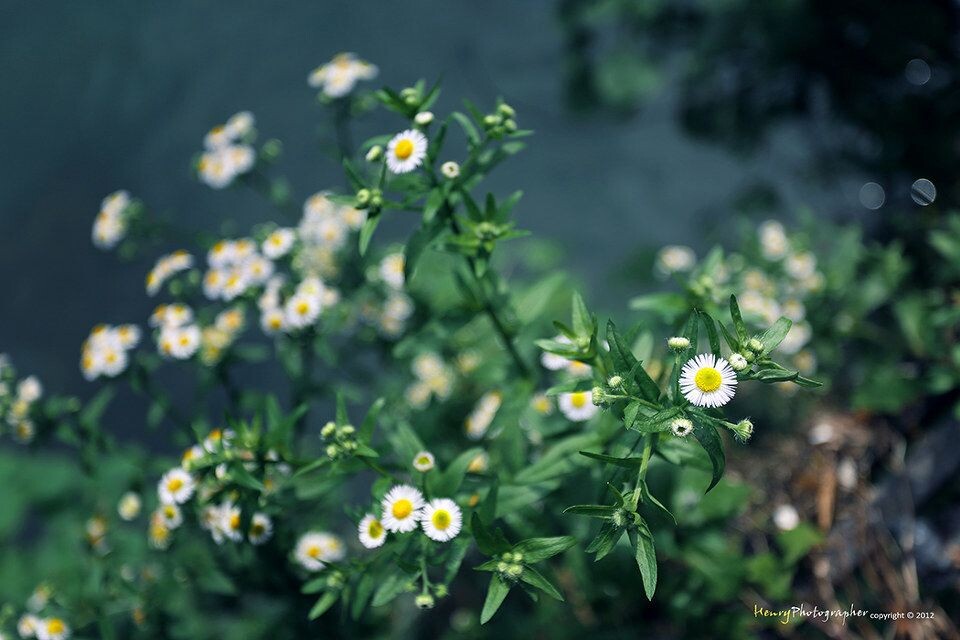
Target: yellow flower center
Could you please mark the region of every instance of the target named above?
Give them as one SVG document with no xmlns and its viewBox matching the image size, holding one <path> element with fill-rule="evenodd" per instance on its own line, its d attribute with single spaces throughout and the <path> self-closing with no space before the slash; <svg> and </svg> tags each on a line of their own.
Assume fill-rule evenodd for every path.
<svg viewBox="0 0 960 640">
<path fill-rule="evenodd" d="M 445 510 L 438 510 L 433 513 L 431 520 L 434 527 L 441 531 L 447 529 L 451 523 L 451 516 L 449 512 Z"/>
<path fill-rule="evenodd" d="M 240 514 L 232 514 L 230 518 L 229 524 L 232 530 L 238 530 L 240 526 Z"/>
<path fill-rule="evenodd" d="M 47 633 L 58 634 L 65 632 L 65 625 L 63 621 L 57 618 L 54 618 L 47 621 Z"/>
<path fill-rule="evenodd" d="M 408 158 L 412 155 L 414 148 L 413 144 L 409 139 L 403 138 L 395 145 L 394 153 L 397 158 L 404 160 Z"/>
<path fill-rule="evenodd" d="M 296 305 L 296 310 L 299 315 L 305 315 L 308 313 L 310 306 L 306 301 L 302 301 Z"/>
<path fill-rule="evenodd" d="M 167 487 L 170 492 L 175 492 L 179 490 L 183 487 L 184 483 L 181 478 L 172 478 L 167 482 Z"/>
<path fill-rule="evenodd" d="M 392 513 L 395 518 L 403 519 L 409 516 L 413 510 L 413 505 L 411 501 L 407 499 L 401 499 L 396 501 L 392 507 Z"/>
<path fill-rule="evenodd" d="M 261 523 L 252 523 L 250 532 L 252 536 L 257 537 L 263 535 L 265 531 L 265 526 Z"/>
<path fill-rule="evenodd" d="M 417 461 L 419 465 L 426 465 L 430 464 L 430 459 L 426 456 L 420 456 Z"/>
<path fill-rule="evenodd" d="M 694 379 L 695 385 L 703 392 L 707 393 L 715 391 L 721 386 L 722 380 L 721 374 L 716 368 L 710 367 L 701 367 L 696 373 Z"/>
<path fill-rule="evenodd" d="M 174 507 L 170 505 L 164 506 L 164 514 L 167 519 L 173 519 L 176 514 Z"/>
<path fill-rule="evenodd" d="M 576 392 L 571 395 L 571 403 L 573 407 L 577 408 L 581 408 L 586 405 L 588 400 L 586 392 Z"/>
<path fill-rule="evenodd" d="M 380 537 L 383 533 L 383 527 L 379 520 L 371 520 L 368 526 L 368 534 L 371 538 L 376 539 Z"/>
<path fill-rule="evenodd" d="M 320 556 L 321 552 L 321 548 L 317 545 L 313 545 L 308 548 L 306 554 L 311 558 L 316 559 Z"/>
</svg>

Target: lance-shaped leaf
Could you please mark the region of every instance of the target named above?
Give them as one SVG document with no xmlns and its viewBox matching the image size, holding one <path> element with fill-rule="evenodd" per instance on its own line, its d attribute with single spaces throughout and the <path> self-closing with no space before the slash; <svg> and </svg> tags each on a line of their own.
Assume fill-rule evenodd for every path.
<svg viewBox="0 0 960 640">
<path fill-rule="evenodd" d="M 690 414 L 695 416 L 693 434 L 710 458 L 713 471 L 711 482 L 706 491 L 709 492 L 719 481 L 723 475 L 725 467 L 725 457 L 722 442 L 714 426 L 707 420 L 704 414 Z"/>
<path fill-rule="evenodd" d="M 637 359 L 616 328 L 615 324 L 610 320 L 607 325 L 607 339 L 610 346 L 610 351 L 616 370 L 628 373 L 631 385 L 635 384 L 639 390 L 642 397 L 650 402 L 654 402 L 659 398 L 660 390 L 658 386 L 650 377 Z"/>
<path fill-rule="evenodd" d="M 434 217 L 432 220 L 421 225 L 408 240 L 404 250 L 404 276 L 406 281 L 411 280 L 415 274 L 417 265 L 424 252 L 436 239 L 445 228 L 445 221 Z"/>
<path fill-rule="evenodd" d="M 551 597 L 560 601 L 564 600 L 562 594 L 540 573 L 530 567 L 525 567 L 520 577 L 522 581 L 544 592 Z"/>
<path fill-rule="evenodd" d="M 593 335 L 595 328 L 594 320 L 587 308 L 581 296 L 578 292 L 574 292 L 572 299 L 572 312 L 573 328 L 578 337 L 583 338 L 588 338 Z"/>
<path fill-rule="evenodd" d="M 376 214 L 372 213 L 368 216 L 361 229 L 359 236 L 359 251 L 361 255 L 365 254 L 374 233 L 379 223 L 381 216 L 378 211 Z"/>
<path fill-rule="evenodd" d="M 640 570 L 646 596 L 651 601 L 655 592 L 657 580 L 657 563 L 653 539 L 647 527 L 643 526 L 636 537 L 636 548 L 635 557 Z"/>
<path fill-rule="evenodd" d="M 571 536 L 560 536 L 558 537 L 553 537 L 531 538 L 520 542 L 514 546 L 513 550 L 522 554 L 524 558 L 524 562 L 533 563 L 541 561 L 563 552 L 576 544 L 576 539 Z"/>
<path fill-rule="evenodd" d="M 602 525 L 598 534 L 586 549 L 587 553 L 595 553 L 595 561 L 598 561 L 610 553 L 622 537 L 625 531 L 623 527 L 618 526 L 611 521 L 607 521 Z"/>
<path fill-rule="evenodd" d="M 471 530 L 478 547 L 481 552 L 487 555 L 496 555 L 510 550 L 511 546 L 505 539 L 499 530 L 495 533 L 490 530 L 482 521 L 478 514 L 475 511 L 471 520 Z"/>
<path fill-rule="evenodd" d="M 730 302 L 730 312 L 736 334 L 741 344 L 746 343 L 748 338 L 748 333 L 747 328 L 743 320 L 741 312 L 735 295 L 731 294 L 729 304 Z"/>
<path fill-rule="evenodd" d="M 499 608 L 511 588 L 498 574 L 494 574 L 491 578 L 486 597 L 481 614 L 480 621 L 483 625 L 492 618 Z"/>
<path fill-rule="evenodd" d="M 317 601 L 308 614 L 309 619 L 313 620 L 319 617 L 329 609 L 338 599 L 340 595 L 340 590 L 331 590 L 324 593 Z"/>
<path fill-rule="evenodd" d="M 721 354 L 721 347 L 719 337 L 715 323 L 712 317 L 701 309 L 697 311 L 701 324 L 704 328 L 707 335 L 712 355 L 719 357 Z"/>
<path fill-rule="evenodd" d="M 793 324 L 791 320 L 785 317 L 780 317 L 775 323 L 757 337 L 763 345 L 761 356 L 767 355 L 771 352 L 784 340 Z"/>
<path fill-rule="evenodd" d="M 612 517 L 617 508 L 607 505 L 576 505 L 565 508 L 563 514 L 581 515 L 605 519 Z"/>
<path fill-rule="evenodd" d="M 622 458 L 586 451 L 579 451 L 580 454 L 586 457 L 617 466 L 630 469 L 635 469 L 640 467 L 642 463 L 642 457 L 626 457 Z"/>
</svg>

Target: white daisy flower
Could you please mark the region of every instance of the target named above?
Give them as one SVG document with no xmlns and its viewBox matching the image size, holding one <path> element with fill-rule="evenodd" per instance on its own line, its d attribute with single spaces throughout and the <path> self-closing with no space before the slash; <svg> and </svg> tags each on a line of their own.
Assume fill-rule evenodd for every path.
<svg viewBox="0 0 960 640">
<path fill-rule="evenodd" d="M 250 111 L 243 111 L 235 114 L 228 119 L 225 128 L 229 136 L 234 140 L 246 137 L 247 135 L 251 133 L 255 124 L 255 117 Z"/>
<path fill-rule="evenodd" d="M 202 335 L 198 325 L 188 325 L 180 327 L 168 326 L 162 328 L 158 340 L 158 345 L 160 353 L 165 356 L 181 360 L 190 359 L 200 347 Z"/>
<path fill-rule="evenodd" d="M 36 627 L 36 636 L 37 640 L 65 640 L 70 637 L 71 631 L 68 625 L 61 618 L 52 617 L 40 620 Z"/>
<path fill-rule="evenodd" d="M 17 631 L 21 638 L 30 638 L 35 637 L 41 621 L 36 615 L 30 614 L 26 614 L 21 616 L 17 623 Z"/>
<path fill-rule="evenodd" d="M 241 511 L 240 507 L 228 501 L 221 504 L 219 512 L 219 520 L 216 525 L 222 535 L 234 542 L 240 542 L 243 538 L 243 533 L 241 530 Z"/>
<path fill-rule="evenodd" d="M 186 305 L 177 303 L 178 304 L 159 305 L 154 311 L 150 318 L 150 325 L 156 327 L 168 327 L 177 328 L 189 324 L 193 319 L 193 312 L 191 308 Z"/>
<path fill-rule="evenodd" d="M 347 238 L 348 229 L 344 221 L 338 217 L 328 217 L 318 221 L 313 231 L 320 244 L 334 251 L 343 247 Z"/>
<path fill-rule="evenodd" d="M 394 289 L 402 289 L 405 281 L 404 271 L 405 267 L 405 261 L 402 253 L 393 253 L 384 257 L 380 263 L 379 272 L 381 279 Z"/>
<path fill-rule="evenodd" d="M 426 126 L 433 122 L 434 118 L 434 114 L 429 111 L 418 112 L 414 117 L 414 123 L 419 126 Z"/>
<path fill-rule="evenodd" d="M 285 326 L 286 318 L 284 311 L 278 307 L 264 310 L 261 314 L 261 327 L 265 334 L 272 335 L 284 330 Z"/>
<path fill-rule="evenodd" d="M 435 458 L 432 453 L 425 451 L 420 451 L 414 457 L 412 463 L 413 467 L 418 471 L 424 473 L 432 470 L 435 466 Z"/>
<path fill-rule="evenodd" d="M 315 532 L 311 531 L 304 534 L 297 543 L 294 553 L 295 559 L 306 569 L 310 571 L 318 571 L 324 568 L 328 562 L 336 562 L 345 558 L 344 544 L 335 536 L 326 532 Z"/>
<path fill-rule="evenodd" d="M 176 504 L 170 503 L 163 503 L 157 509 L 155 517 L 161 520 L 168 529 L 173 530 L 179 527 L 183 521 L 183 517 L 181 509 Z"/>
<path fill-rule="evenodd" d="M 118 503 L 117 511 L 123 521 L 131 521 L 137 518 L 140 513 L 142 505 L 142 501 L 140 497 L 137 493 L 131 491 L 122 495 Z"/>
<path fill-rule="evenodd" d="M 336 55 L 331 61 L 314 69 L 308 76 L 308 83 L 310 87 L 321 89 L 326 96 L 332 98 L 340 98 L 349 94 L 359 80 L 369 80 L 375 78 L 378 73 L 378 69 L 375 65 L 357 58 L 354 53 L 345 52 Z"/>
<path fill-rule="evenodd" d="M 384 527 L 390 532 L 408 532 L 414 530 L 420 518 L 424 502 L 421 492 L 412 486 L 406 485 L 394 485 L 382 500 L 382 509 L 383 513 L 382 522 Z"/>
<path fill-rule="evenodd" d="M 130 197 L 128 192 L 124 190 L 119 190 L 110 194 L 103 199 L 101 203 L 101 212 L 105 213 L 112 216 L 119 215 L 124 211 L 131 202 Z"/>
<path fill-rule="evenodd" d="M 31 375 L 18 382 L 17 389 L 17 394 L 18 398 L 28 403 L 32 403 L 40 399 L 43 393 L 43 388 L 41 383 L 37 377 Z"/>
<path fill-rule="evenodd" d="M 365 548 L 370 549 L 378 548 L 384 544 L 386 540 L 386 531 L 382 523 L 372 514 L 367 514 L 360 522 L 358 526 L 358 536 L 361 543 Z"/>
<path fill-rule="evenodd" d="M 196 484 L 193 478 L 188 472 L 181 468 L 177 467 L 165 473 L 162 477 L 158 485 L 158 496 L 163 503 L 168 504 L 183 504 L 191 498 L 194 492 Z"/>
<path fill-rule="evenodd" d="M 783 225 L 777 221 L 769 220 L 764 222 L 759 226 L 758 231 L 762 254 L 767 260 L 776 261 L 785 257 L 789 248 L 789 243 Z"/>
<path fill-rule="evenodd" d="M 162 521 L 155 512 L 151 518 L 148 533 L 149 541 L 152 547 L 162 550 L 168 548 L 171 540 L 171 531 Z"/>
<path fill-rule="evenodd" d="M 431 500 L 425 505 L 421 519 L 421 525 L 425 534 L 434 541 L 446 542 L 457 536 L 462 526 L 462 513 L 458 505 L 452 500 L 445 498 Z"/>
<path fill-rule="evenodd" d="M 273 531 L 273 524 L 271 519 L 266 513 L 258 512 L 252 516 L 248 537 L 249 541 L 254 545 L 261 545 L 265 543 L 272 537 Z"/>
<path fill-rule="evenodd" d="M 493 421 L 501 405 L 502 399 L 502 395 L 496 391 L 484 394 L 480 399 L 474 409 L 465 420 L 465 429 L 467 437 L 473 440 L 479 440 L 485 435 Z"/>
<path fill-rule="evenodd" d="M 409 129 L 394 136 L 387 145 L 386 159 L 387 165 L 390 171 L 396 174 L 404 174 L 412 171 L 421 165 L 427 153 L 428 141 L 425 135 L 420 131 Z"/>
<path fill-rule="evenodd" d="M 294 230 L 289 228 L 279 228 L 269 234 L 262 244 L 261 249 L 264 255 L 271 259 L 276 260 L 286 255 L 291 249 L 296 239 L 296 234 Z"/>
<path fill-rule="evenodd" d="M 447 178 L 453 180 L 460 176 L 460 165 L 454 161 L 447 161 L 442 164 L 440 169 L 442 174 Z"/>
<path fill-rule="evenodd" d="M 693 424 L 689 419 L 683 418 L 677 418 L 672 421 L 671 426 L 671 430 L 674 435 L 681 438 L 685 437 L 693 431 Z"/>
<path fill-rule="evenodd" d="M 727 404 L 734 396 L 738 382 L 734 370 L 725 359 L 709 354 L 699 354 L 684 364 L 681 372 L 679 386 L 685 398 L 694 405 L 706 407 L 718 407 Z"/>
<path fill-rule="evenodd" d="M 285 306 L 285 326 L 292 329 L 301 329 L 313 324 L 319 316 L 321 310 L 321 306 L 317 295 L 312 295 L 309 293 L 301 292 L 292 296 L 287 302 Z"/>
<path fill-rule="evenodd" d="M 341 219 L 346 226 L 351 230 L 356 231 L 362 227 L 367 218 L 367 213 L 363 210 L 348 206 L 343 206 L 339 211 Z"/>
<path fill-rule="evenodd" d="M 599 407 L 593 404 L 593 397 L 591 391 L 580 391 L 582 392 L 565 393 L 560 395 L 558 401 L 558 405 L 561 411 L 567 419 L 576 422 L 581 422 L 586 421 L 594 417 L 599 412 Z"/>
<path fill-rule="evenodd" d="M 670 275 L 674 273 L 690 271 L 694 266 L 696 262 L 696 256 L 694 252 L 690 247 L 679 245 L 670 245 L 662 248 L 658 253 L 656 259 L 656 265 L 661 274 L 666 275 Z"/>
<path fill-rule="evenodd" d="M 817 261 L 814 255 L 809 252 L 800 252 L 792 255 L 788 257 L 784 264 L 785 271 L 794 279 L 803 281 L 813 276 L 816 270 Z"/>
<path fill-rule="evenodd" d="M 207 149 L 216 150 L 223 148 L 233 140 L 230 132 L 224 124 L 218 124 L 209 130 L 204 139 L 204 145 Z"/>
</svg>

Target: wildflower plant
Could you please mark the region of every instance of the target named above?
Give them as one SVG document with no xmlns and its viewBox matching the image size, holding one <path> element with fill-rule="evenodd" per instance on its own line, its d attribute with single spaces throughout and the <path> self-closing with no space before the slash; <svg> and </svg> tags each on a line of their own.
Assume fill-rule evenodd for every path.
<svg viewBox="0 0 960 640">
<path fill-rule="evenodd" d="M 490 621 L 513 590 L 565 600 L 550 565 L 582 545 L 600 561 L 627 535 L 647 598 L 653 598 L 658 575 L 653 514 L 675 520 L 647 482 L 654 456 L 679 467 L 708 460 L 710 491 L 725 472 L 724 431 L 746 442 L 754 425 L 727 407 L 742 386 L 785 382 L 808 387 L 819 384 L 779 361 L 774 351 L 788 337 L 793 322 L 780 316 L 757 330 L 746 323 L 735 295 L 730 296 L 728 320 L 699 307 L 661 339 L 670 368 L 650 360 L 652 336 L 641 325 L 621 333 L 612 319 L 602 325 L 564 276 L 527 264 L 527 279 L 502 276 L 508 241 L 528 242 L 513 217 L 522 193 L 500 197 L 483 189 L 488 174 L 523 149 L 530 131 L 520 128 L 521 116 L 502 99 L 485 111 L 467 101 L 464 111 L 440 111 L 440 84 L 362 92 L 377 67 L 344 53 L 309 76 L 336 129 L 334 151 L 344 169 L 347 189 L 313 185 L 300 207 L 287 180 L 275 175 L 283 146 L 274 139 L 259 143 L 253 114 L 241 112 L 209 131 L 194 162 L 197 179 L 215 189 L 250 189 L 276 207 L 279 222 L 265 222 L 241 236 L 207 238 L 192 246 L 167 247 L 147 270 L 144 293 L 158 305 L 144 322 L 95 326 L 80 349 L 80 372 L 103 389 L 83 406 L 75 399 L 41 399 L 38 386 L 22 381 L 12 395 L 13 369 L 1 366 L 0 415 L 21 440 L 55 433 L 81 450 L 90 482 L 103 483 L 110 465 L 96 462 L 133 456 L 103 429 L 108 404 L 123 386 L 146 399 L 146 425 L 167 430 L 181 452 L 177 460 L 124 467 L 102 492 L 86 496 L 88 550 L 105 585 L 94 603 L 62 587 L 50 616 L 23 623 L 47 625 L 49 638 L 98 629 L 102 637 L 168 633 L 168 622 L 212 606 L 203 594 L 275 597 L 293 638 L 312 634 L 308 623 L 339 605 L 344 617 L 364 623 L 389 605 L 431 608 L 471 578 L 463 566 L 491 574 L 478 620 Z M 97 247 L 130 242 L 129 256 L 154 244 L 147 207 L 120 192 L 105 199 L 93 231 Z M 350 120 L 377 108 L 389 114 L 394 127 L 352 148 Z M 414 221 L 402 246 L 379 241 L 378 226 L 387 217 Z M 193 382 L 193 401 L 163 389 L 161 369 Z M 288 388 L 280 391 L 263 373 L 252 384 L 249 371 L 280 373 Z M 562 496 L 595 494 L 594 501 L 564 508 Z M 682 250 L 663 262 L 675 271 L 690 266 Z M 178 637 L 218 637 L 183 623 Z M 592 536 L 569 515 L 599 519 Z M 572 320 L 549 322 L 572 299 Z M 185 583 L 197 598 L 174 596 Z M 140 224 L 123 222 L 133 206 Z"/>
</svg>

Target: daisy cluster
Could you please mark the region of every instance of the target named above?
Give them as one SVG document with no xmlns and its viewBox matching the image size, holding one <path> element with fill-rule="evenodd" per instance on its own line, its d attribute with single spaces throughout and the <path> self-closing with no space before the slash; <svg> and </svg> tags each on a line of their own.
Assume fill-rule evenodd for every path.
<svg viewBox="0 0 960 640">
<path fill-rule="evenodd" d="M 258 463 L 253 450 L 240 446 L 235 431 L 217 429 L 210 432 L 203 442 L 188 449 L 183 454 L 180 466 L 168 470 L 160 479 L 157 486 L 158 506 L 150 516 L 148 536 L 153 547 L 160 549 L 166 549 L 171 541 L 171 534 L 184 523 L 183 507 L 195 497 L 198 501 L 198 523 L 202 530 L 206 530 L 218 546 L 228 541 L 238 543 L 245 539 L 252 545 L 261 545 L 272 539 L 274 528 L 273 520 L 266 512 L 256 511 L 251 514 L 248 527 L 243 529 L 243 514 L 234 491 L 230 488 L 231 472 L 226 459 L 239 460 L 248 474 L 262 469 L 264 476 L 263 483 L 267 494 L 272 492 L 280 478 L 289 475 L 290 469 L 274 451 L 267 451 L 263 467 Z M 139 512 L 139 499 L 134 493 L 121 499 L 118 509 L 124 519 L 134 519 Z M 197 474 L 212 467 L 212 473 Z"/>
<path fill-rule="evenodd" d="M 399 534 L 412 532 L 419 527 L 429 539 L 439 542 L 449 542 L 461 532 L 463 517 L 461 509 L 451 498 L 438 498 L 426 501 L 421 491 L 410 485 L 400 484 L 392 487 L 382 499 L 379 518 L 375 513 L 367 513 L 358 524 L 358 538 L 364 547 L 372 549 L 382 546 L 386 541 L 388 533 Z M 432 468 L 433 456 L 427 452 L 422 452 L 414 458 L 414 465 L 418 464 L 418 458 L 425 458 L 419 462 L 420 466 Z"/>
<path fill-rule="evenodd" d="M 185 304 L 176 303 L 172 304 L 162 304 L 156 307 L 149 320 L 149 324 L 157 329 L 155 336 L 158 351 L 164 357 L 179 360 L 187 360 L 193 357 L 200 348 L 202 333 L 199 325 L 195 321 L 193 309 Z"/>
<path fill-rule="evenodd" d="M 102 324 L 94 327 L 82 345 L 81 354 L 81 371 L 84 378 L 88 381 L 92 381 L 102 376 L 112 378 L 118 376 L 126 370 L 129 364 L 128 352 L 136 347 L 141 339 L 141 331 L 138 326 L 131 324 L 125 324 L 117 326 Z"/>
<path fill-rule="evenodd" d="M 783 315 L 793 321 L 793 326 L 787 337 L 778 347 L 779 352 L 793 356 L 793 364 L 801 373 L 810 374 L 816 369 L 816 356 L 807 347 L 813 333 L 807 318 L 806 304 L 809 297 L 823 291 L 826 277 L 819 271 L 816 258 L 810 251 L 803 249 L 799 238 L 789 236 L 780 221 L 768 220 L 759 225 L 754 236 L 756 253 L 736 254 L 715 258 L 711 255 L 700 265 L 692 248 L 684 246 L 668 246 L 661 249 L 656 258 L 656 272 L 662 276 L 675 275 L 682 277 L 688 290 L 697 297 L 704 298 L 723 306 L 731 293 L 736 293 L 742 313 L 748 319 L 770 325 Z"/>
<path fill-rule="evenodd" d="M 95 219 L 92 230 L 92 242 L 98 249 L 108 250 L 114 248 L 127 234 L 129 219 L 128 213 L 131 204 L 131 200 L 128 192 L 120 190 L 105 197 L 101 204 L 100 210 Z"/>
<path fill-rule="evenodd" d="M 593 392 L 588 390 L 560 394 L 557 404 L 564 416 L 569 420 L 575 422 L 584 422 L 589 420 L 597 414 L 600 408 L 593 403 Z M 586 378 L 592 375 L 592 368 L 581 361 L 545 351 L 541 355 L 541 365 L 547 370 L 563 374 L 568 378 Z M 545 395 L 539 394 L 541 399 L 534 398 L 534 408 L 540 413 L 546 415 L 553 409 Z M 553 341 L 562 345 L 573 345 L 572 340 L 563 334 L 553 337 Z"/>
<path fill-rule="evenodd" d="M 215 126 L 204 137 L 204 149 L 196 164 L 197 173 L 203 182 L 215 189 L 221 189 L 230 185 L 238 176 L 248 173 L 253 168 L 256 161 L 256 154 L 252 145 L 256 136 L 254 115 L 245 111 L 232 115 L 226 123 Z"/>
<path fill-rule="evenodd" d="M 24 639 L 49 640 L 67 640 L 71 635 L 71 630 L 69 626 L 61 617 L 40 617 L 33 613 L 27 613 L 20 617 L 17 623 L 17 631 L 19 636 Z"/>
<path fill-rule="evenodd" d="M 35 408 L 43 395 L 43 387 L 39 380 L 36 376 L 28 376 L 17 381 L 15 371 L 6 354 L 0 354 L 0 418 L 10 428 L 15 439 L 22 444 L 26 444 L 32 441 L 36 434 L 36 428 L 34 420 Z"/>
<path fill-rule="evenodd" d="M 375 65 L 360 59 L 354 53 L 344 52 L 336 55 L 328 62 L 314 69 L 308 76 L 308 86 L 321 90 L 321 95 L 327 98 L 341 98 L 351 93 L 358 81 L 363 80 L 370 80 L 378 76 L 378 69 Z"/>
<path fill-rule="evenodd" d="M 194 263 L 194 258 L 190 253 L 184 250 L 177 250 L 158 259 L 154 266 L 148 273 L 146 277 L 146 290 L 148 295 L 152 297 L 156 295 L 167 281 L 174 276 L 193 267 Z"/>
</svg>

